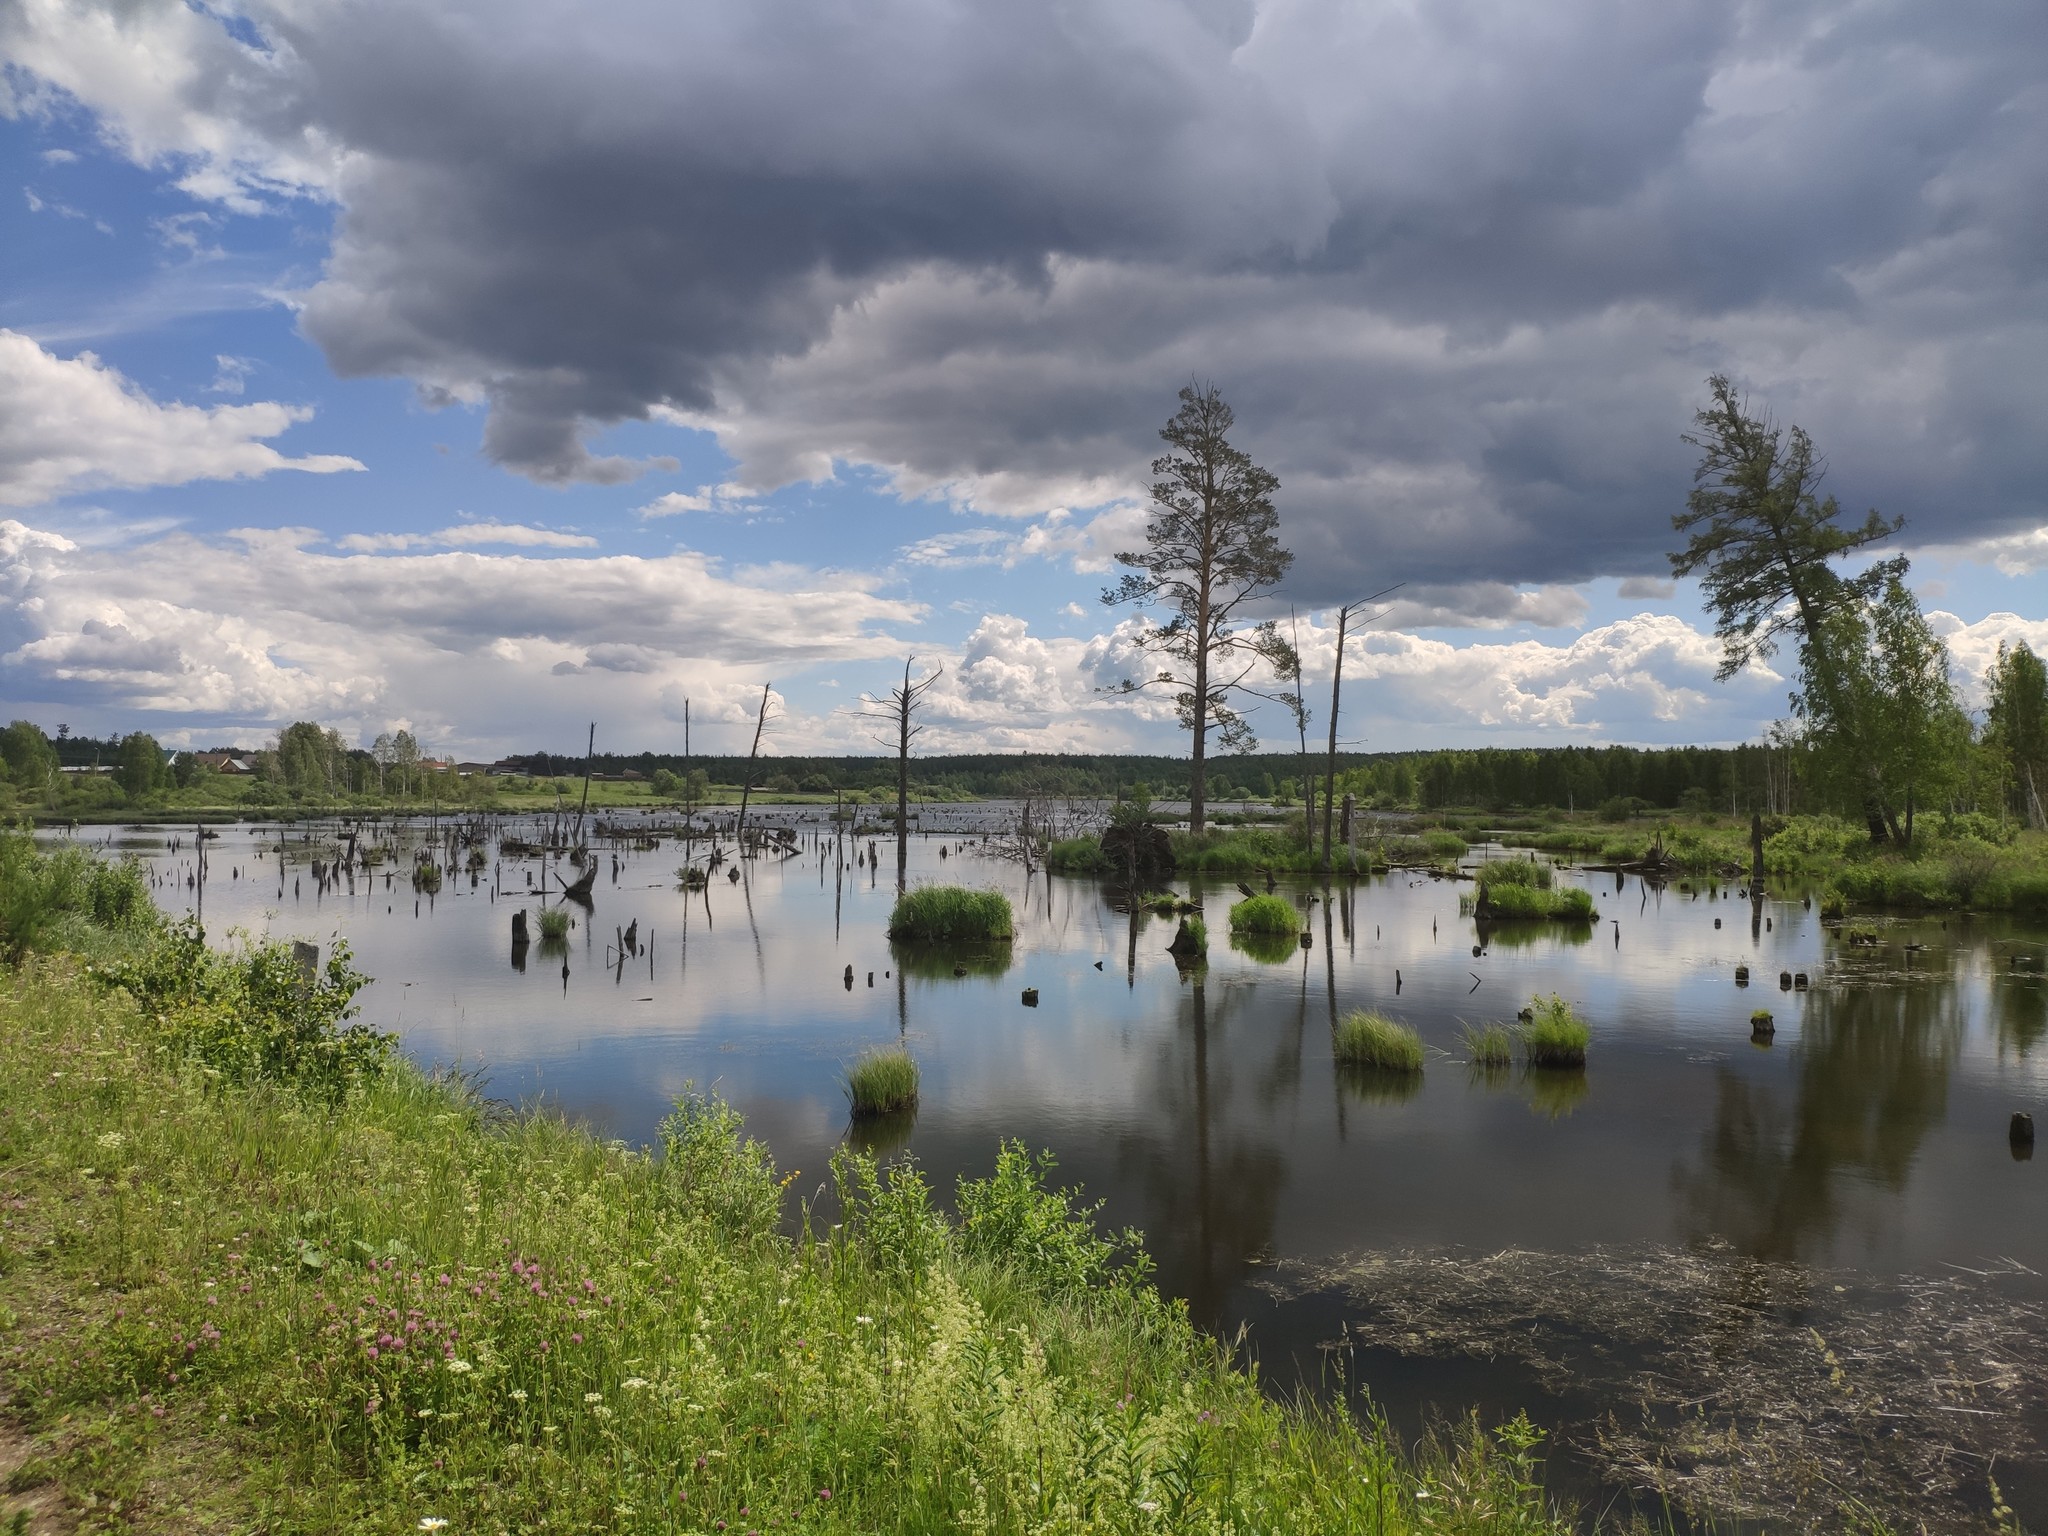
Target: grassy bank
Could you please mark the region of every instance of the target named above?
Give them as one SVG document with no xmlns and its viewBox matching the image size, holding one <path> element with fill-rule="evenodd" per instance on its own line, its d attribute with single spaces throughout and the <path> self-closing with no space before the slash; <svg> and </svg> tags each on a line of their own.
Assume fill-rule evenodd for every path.
<svg viewBox="0 0 2048 1536">
<path fill-rule="evenodd" d="M 688 1097 L 664 1125 L 658 1154 L 636 1151 L 550 1117 L 497 1113 L 458 1082 L 424 1077 L 360 1031 L 353 1052 L 320 1048 L 346 1036 L 346 978 L 260 994 L 230 980 L 266 972 L 261 953 L 212 962 L 171 947 L 112 977 L 71 958 L 36 957 L 0 980 L 0 1383 L 8 1426 L 32 1444 L 8 1491 L 104 1528 L 407 1531 L 809 1532 L 1564 1531 L 1536 1492 L 1526 1424 L 1408 1457 L 1343 1414 L 1276 1404 L 1153 1290 L 1133 1238 L 1105 1238 L 1020 1147 L 1005 1147 L 991 1178 L 961 1184 L 950 1220 L 914 1171 L 841 1154 L 835 1226 L 791 1210 L 790 1182 L 717 1099 Z M 282 1019 L 300 1054 L 255 1050 Z"/>
</svg>

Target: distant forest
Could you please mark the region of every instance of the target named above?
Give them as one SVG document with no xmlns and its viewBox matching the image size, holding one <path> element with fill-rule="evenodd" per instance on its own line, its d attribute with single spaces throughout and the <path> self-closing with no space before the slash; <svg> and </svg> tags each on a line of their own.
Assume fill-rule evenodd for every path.
<svg viewBox="0 0 2048 1536">
<path fill-rule="evenodd" d="M 1785 778 L 1785 752 L 1756 744 L 1735 747 L 1646 749 L 1623 746 L 1460 750 L 1338 755 L 1340 791 L 1381 806 L 1459 806 L 1598 809 L 1634 802 L 1643 808 L 1774 808 L 1771 785 Z M 1184 798 L 1188 789 L 1189 761 L 1185 756 L 1085 754 L 961 754 L 914 758 L 911 771 L 917 787 L 991 797 L 1112 797 L 1141 783 L 1156 798 Z M 870 790 L 894 786 L 895 760 L 879 756 L 777 756 L 757 764 L 758 784 L 780 791 Z M 1211 801 L 1298 794 L 1304 774 L 1321 783 L 1324 755 L 1270 752 L 1211 759 L 1209 793 Z M 593 771 L 604 776 L 704 769 L 714 783 L 740 783 L 747 770 L 744 756 L 693 756 L 651 753 L 596 755 Z M 505 760 L 538 777 L 581 774 L 581 757 L 533 752 Z"/>
</svg>

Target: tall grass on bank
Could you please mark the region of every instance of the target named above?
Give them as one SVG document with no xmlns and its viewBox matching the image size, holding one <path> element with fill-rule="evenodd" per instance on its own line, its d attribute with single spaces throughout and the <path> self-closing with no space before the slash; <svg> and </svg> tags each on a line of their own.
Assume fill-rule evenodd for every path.
<svg viewBox="0 0 2048 1536">
<path fill-rule="evenodd" d="M 1337 1061 L 1354 1066 L 1396 1073 L 1418 1074 L 1423 1070 L 1424 1052 L 1418 1034 L 1413 1028 L 1375 1011 L 1354 1011 L 1341 1021 L 1335 1030 L 1334 1050 Z"/>
<path fill-rule="evenodd" d="M 949 885 L 929 885 L 909 890 L 897 899 L 889 921 L 888 934 L 891 939 L 911 943 L 987 943 L 1011 939 L 1014 934 L 1014 918 L 1010 900 L 1000 892 Z"/>
<path fill-rule="evenodd" d="M 897 1047 L 872 1050 L 862 1055 L 848 1070 L 846 1088 L 853 1116 L 864 1117 L 897 1114 L 915 1107 L 919 1097 L 920 1075 L 918 1066 L 907 1050 Z"/>
<path fill-rule="evenodd" d="M 174 1047 L 203 998 L 163 995 L 148 1005 L 70 962 L 35 960 L 0 983 L 0 1181 L 10 1205 L 0 1306 L 36 1325 L 14 1332 L 1 1366 L 11 1417 L 34 1449 L 9 1486 L 101 1512 L 179 1505 L 179 1521 L 211 1529 L 688 1532 L 1173 1531 L 1565 1533 L 1537 1490 L 1527 1420 L 1407 1459 L 1375 1423 L 1274 1401 L 1154 1290 L 1132 1236 L 1099 1233 L 1089 1208 L 1049 1186 L 1050 1161 L 1005 1145 L 989 1178 L 961 1182 L 950 1221 L 917 1170 L 844 1151 L 833 1162 L 837 1222 L 784 1223 L 789 1181 L 720 1100 L 688 1095 L 663 1125 L 658 1156 L 542 1115 L 507 1116 L 401 1062 L 354 1080 L 339 1099 L 284 1077 L 226 1086 Z"/>
<path fill-rule="evenodd" d="M 17 960 L 30 949 L 56 947 L 107 952 L 123 948 L 155 931 L 156 913 L 141 866 L 136 860 L 106 861 L 73 844 L 40 850 L 27 832 L 0 828 L 0 961 Z"/>
<path fill-rule="evenodd" d="M 1559 994 L 1535 997 L 1530 1007 L 1530 1017 L 1520 1030 L 1526 1058 L 1531 1066 L 1546 1068 L 1577 1068 L 1585 1065 L 1590 1037 L 1589 1027 Z"/>
<path fill-rule="evenodd" d="M 1292 903 L 1276 894 L 1252 895 L 1232 905 L 1229 914 L 1229 924 L 1233 932 L 1285 936 L 1291 940 L 1302 926 L 1301 915 Z"/>
</svg>

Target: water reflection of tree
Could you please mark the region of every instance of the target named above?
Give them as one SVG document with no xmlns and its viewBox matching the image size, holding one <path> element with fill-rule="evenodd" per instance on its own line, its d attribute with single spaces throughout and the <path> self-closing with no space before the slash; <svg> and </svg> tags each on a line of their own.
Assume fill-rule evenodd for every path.
<svg viewBox="0 0 2048 1536">
<path fill-rule="evenodd" d="M 2010 1051 L 2024 1059 L 2048 1033 L 2048 976 L 1994 970 L 1991 975 L 1991 1008 L 2000 1051 Z"/>
<path fill-rule="evenodd" d="M 1963 1038 L 1965 1014 L 1951 978 L 1925 984 L 1832 990 L 1810 995 L 1799 1044 L 1795 1083 L 1789 1106 L 1769 1087 L 1727 1069 L 1720 1073 L 1715 1117 L 1699 1172 L 1678 1175 L 1697 1237 L 1721 1236 L 1755 1258 L 1797 1260 L 1825 1247 L 1844 1218 L 1845 1194 L 1852 1178 L 1895 1192 L 1903 1191 L 1922 1141 L 1945 1116 L 1947 1084 Z"/>
<path fill-rule="evenodd" d="M 1160 1265 L 1162 1283 L 1185 1297 L 1196 1322 L 1216 1326 L 1248 1258 L 1270 1248 L 1274 1209 L 1287 1170 L 1277 1150 L 1262 1133 L 1284 1101 L 1298 1094 L 1300 1034 L 1297 1028 L 1234 1031 L 1228 1028 L 1252 990 L 1226 985 L 1215 1000 L 1206 973 L 1196 972 L 1180 990 L 1177 1026 L 1163 1044 L 1152 1070 L 1145 1130 L 1124 1135 L 1120 1159 L 1147 1191 L 1144 1224 L 1148 1248 Z M 1291 1055 L 1295 1071 L 1275 1070 Z"/>
</svg>

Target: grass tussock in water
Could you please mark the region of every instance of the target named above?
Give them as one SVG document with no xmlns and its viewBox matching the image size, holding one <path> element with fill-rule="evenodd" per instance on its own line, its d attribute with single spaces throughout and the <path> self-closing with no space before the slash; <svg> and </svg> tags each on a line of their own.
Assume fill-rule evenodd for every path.
<svg viewBox="0 0 2048 1536">
<path fill-rule="evenodd" d="M 1511 1031 L 1501 1023 L 1466 1024 L 1461 1027 L 1460 1041 L 1472 1065 L 1488 1068 L 1504 1068 L 1512 1065 L 1514 1041 Z"/>
<path fill-rule="evenodd" d="M 1233 933 L 1242 933 L 1285 936 L 1291 940 L 1301 927 L 1301 915 L 1290 901 L 1276 895 L 1267 894 L 1248 897 L 1234 904 L 1229 911 L 1229 923 Z"/>
<path fill-rule="evenodd" d="M 919 1098 L 920 1070 L 907 1050 L 897 1047 L 872 1050 L 859 1058 L 847 1072 L 846 1089 L 854 1116 L 865 1117 L 897 1114 L 915 1107 Z"/>
<path fill-rule="evenodd" d="M 545 942 L 560 943 L 566 940 L 571 926 L 571 916 L 565 907 L 558 906 L 539 909 L 537 921 L 540 938 Z"/>
<path fill-rule="evenodd" d="M 1578 887 L 1555 887 L 1552 866 L 1530 859 L 1505 859 L 1482 866 L 1476 873 L 1475 895 L 1461 900 L 1461 911 L 1489 919 L 1504 920 L 1523 919 L 1588 922 L 1598 917 L 1590 892 Z"/>
<path fill-rule="evenodd" d="M 1558 994 L 1537 997 L 1531 1004 L 1530 1017 L 1520 1031 L 1526 1059 L 1531 1066 L 1543 1068 L 1572 1068 L 1585 1066 L 1590 1038 L 1589 1027 Z"/>
<path fill-rule="evenodd" d="M 1413 1028 L 1374 1011 L 1356 1011 L 1345 1017 L 1336 1028 L 1334 1046 L 1336 1060 L 1354 1066 L 1388 1072 L 1414 1074 L 1423 1071 L 1424 1053 L 1419 1037 Z"/>
<path fill-rule="evenodd" d="M 1051 1160 L 1004 1144 L 990 1177 L 960 1182 L 949 1218 L 918 1171 L 842 1150 L 831 1168 L 836 1222 L 789 1218 L 791 1182 L 721 1100 L 687 1093 L 646 1152 L 552 1117 L 493 1112 L 458 1080 L 428 1078 L 347 1017 L 357 978 L 340 954 L 309 988 L 281 945 L 216 956 L 183 924 L 122 969 L 36 955 L 0 979 L 0 1180 L 9 1213 L 0 1312 L 12 1327 L 4 1366 L 10 1425 L 32 1452 L 8 1485 L 75 1512 L 175 1498 L 182 1520 L 211 1529 L 736 1531 L 1201 1530 L 1559 1533 L 1571 1527 L 1536 1491 L 1535 1434 L 1522 1419 L 1491 1435 L 1473 1426 L 1411 1460 L 1370 1420 L 1275 1401 L 1155 1290 L 1136 1235 L 1100 1232 L 1092 1208 L 1053 1186 Z"/>
<path fill-rule="evenodd" d="M 987 943 L 1012 939 L 1014 932 L 1014 918 L 1010 900 L 999 892 L 948 885 L 930 885 L 909 890 L 897 899 L 888 925 L 889 938 L 902 942 L 934 944 L 959 943 Z"/>
</svg>

